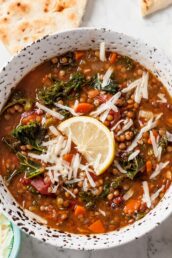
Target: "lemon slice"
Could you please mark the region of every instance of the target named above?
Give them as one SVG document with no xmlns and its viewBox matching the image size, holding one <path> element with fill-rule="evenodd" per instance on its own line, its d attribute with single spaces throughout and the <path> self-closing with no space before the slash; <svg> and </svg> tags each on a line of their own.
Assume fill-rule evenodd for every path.
<svg viewBox="0 0 172 258">
<path fill-rule="evenodd" d="M 88 163 L 92 165 L 97 175 L 101 174 L 109 167 L 113 160 L 115 155 L 115 143 L 113 133 L 109 129 L 96 119 L 90 117 L 84 116 L 79 116 L 77 117 L 73 117 L 66 120 L 60 124 L 58 128 L 62 133 L 68 137 L 70 134 L 72 142 L 76 145 L 78 150 L 86 159 Z"/>
</svg>

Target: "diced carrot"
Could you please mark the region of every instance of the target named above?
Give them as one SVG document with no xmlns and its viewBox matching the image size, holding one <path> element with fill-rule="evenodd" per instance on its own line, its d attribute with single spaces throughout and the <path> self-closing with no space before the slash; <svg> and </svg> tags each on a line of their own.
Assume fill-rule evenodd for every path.
<svg viewBox="0 0 172 258">
<path fill-rule="evenodd" d="M 115 53 L 111 53 L 109 57 L 109 60 L 110 64 L 114 64 L 117 58 L 117 54 Z"/>
<path fill-rule="evenodd" d="M 141 204 L 141 201 L 137 199 L 130 199 L 126 204 L 124 208 L 124 213 L 128 214 L 129 215 L 133 214 L 134 212 L 138 210 Z"/>
<path fill-rule="evenodd" d="M 80 113 L 84 113 L 85 114 L 90 112 L 94 110 L 94 105 L 89 103 L 79 103 L 77 107 L 75 108 L 75 112 Z"/>
<path fill-rule="evenodd" d="M 73 156 L 73 154 L 69 153 L 68 154 L 64 154 L 63 157 L 63 159 L 69 163 L 71 163 Z"/>
<path fill-rule="evenodd" d="M 149 159 L 146 163 L 146 170 L 148 174 L 152 171 L 152 163 Z"/>
<path fill-rule="evenodd" d="M 77 205 L 76 205 L 74 213 L 75 215 L 76 216 L 85 214 L 86 210 L 83 206 Z"/>
<path fill-rule="evenodd" d="M 93 223 L 88 227 L 90 231 L 92 231 L 94 233 L 104 233 L 105 231 L 105 229 L 103 223 L 102 224 L 101 220 L 98 220 Z"/>
<path fill-rule="evenodd" d="M 149 138 L 147 142 L 148 144 L 152 144 L 152 142 L 150 138 Z"/>
<path fill-rule="evenodd" d="M 82 51 L 76 51 L 75 54 L 75 59 L 77 60 L 81 59 L 84 55 L 84 52 Z"/>
<path fill-rule="evenodd" d="M 92 89 L 88 91 L 88 97 L 92 99 L 93 98 L 95 98 L 98 94 L 99 96 L 99 90 L 95 89 Z"/>
</svg>

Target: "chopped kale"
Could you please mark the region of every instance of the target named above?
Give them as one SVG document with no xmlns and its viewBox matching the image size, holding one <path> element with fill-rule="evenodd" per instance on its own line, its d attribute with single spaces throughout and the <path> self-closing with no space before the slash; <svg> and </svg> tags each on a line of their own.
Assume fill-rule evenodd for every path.
<svg viewBox="0 0 172 258">
<path fill-rule="evenodd" d="M 88 209 L 92 209 L 95 208 L 97 200 L 97 196 L 93 195 L 90 191 L 86 192 L 82 191 L 79 193 L 79 196 L 81 199 L 85 204 L 85 205 Z"/>
<path fill-rule="evenodd" d="M 100 196 L 100 198 L 104 198 L 109 194 L 110 190 L 110 182 L 106 182 L 104 185 L 103 190 Z"/>
<path fill-rule="evenodd" d="M 162 147 L 162 152 L 164 153 L 165 152 L 168 145 L 168 140 L 166 135 L 164 135 L 160 138 L 159 142 L 159 146 Z"/>
<path fill-rule="evenodd" d="M 134 68 L 134 63 L 132 59 L 127 56 L 121 56 L 118 60 L 118 64 L 120 64 L 124 66 L 125 66 L 125 68 L 129 71 L 133 70 Z"/>
<path fill-rule="evenodd" d="M 124 159 L 121 159 L 120 164 L 123 169 L 127 171 L 126 176 L 132 180 L 134 179 L 134 178 L 138 173 L 144 166 L 145 163 L 143 158 L 139 155 L 138 156 L 133 159 L 134 160 L 128 161 L 128 156 L 122 158 Z"/>
<path fill-rule="evenodd" d="M 35 122 L 31 122 L 30 124 L 26 125 L 20 125 L 13 130 L 12 134 L 16 139 L 20 141 L 21 144 L 26 145 L 31 145 L 33 148 L 34 149 L 38 151 L 42 151 L 43 150 L 41 146 L 40 146 L 43 139 L 46 133 L 46 129 L 41 127 L 39 123 Z"/>
<path fill-rule="evenodd" d="M 111 78 L 109 81 L 108 85 L 107 85 L 104 87 L 102 87 L 102 83 L 99 78 L 98 75 L 94 75 L 91 79 L 89 83 L 90 87 L 96 88 L 96 89 L 105 91 L 106 92 L 110 92 L 108 93 L 114 94 L 118 91 L 119 87 L 119 85 L 115 80 Z"/>
<path fill-rule="evenodd" d="M 117 177 L 112 181 L 111 186 L 114 190 L 115 189 L 119 187 L 119 185 L 120 187 L 125 177 L 126 176 L 122 175 Z"/>
<path fill-rule="evenodd" d="M 52 86 L 48 87 L 45 87 L 38 92 L 38 99 L 45 105 L 52 105 L 59 100 L 64 98 L 68 98 L 73 95 L 78 93 L 86 83 L 86 80 L 83 74 L 76 72 L 78 73 L 73 74 L 72 78 L 68 81 L 67 82 L 61 81 L 57 81 L 53 82 Z"/>
<path fill-rule="evenodd" d="M 10 98 L 7 104 L 7 105 L 4 106 L 1 112 L 2 113 L 3 113 L 9 108 L 15 105 L 15 104 L 19 104 L 23 106 L 25 110 L 26 111 L 30 110 L 32 108 L 33 102 L 32 100 L 25 98 L 23 93 L 20 91 L 15 91 Z"/>
</svg>

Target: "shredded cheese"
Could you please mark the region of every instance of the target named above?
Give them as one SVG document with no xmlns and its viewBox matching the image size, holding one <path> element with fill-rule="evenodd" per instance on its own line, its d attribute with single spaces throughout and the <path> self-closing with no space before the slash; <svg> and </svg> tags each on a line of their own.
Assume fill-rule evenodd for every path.
<svg viewBox="0 0 172 258">
<path fill-rule="evenodd" d="M 55 103 L 54 105 L 59 108 L 65 110 L 69 111 L 73 116 L 78 116 L 82 114 L 80 113 L 76 113 L 75 110 L 67 106 L 61 104 Z M 76 106 L 76 103 L 75 104 Z"/>
<path fill-rule="evenodd" d="M 36 101 L 36 106 L 40 109 L 44 111 L 54 117 L 60 120 L 63 120 L 64 118 L 64 116 L 57 112 L 52 110 L 37 102 Z"/>
<path fill-rule="evenodd" d="M 110 66 L 103 77 L 103 80 L 101 85 L 102 87 L 103 88 L 109 84 L 110 78 L 113 72 L 113 68 L 111 67 Z"/>
<path fill-rule="evenodd" d="M 149 190 L 148 182 L 147 181 L 143 181 L 145 182 L 142 182 L 143 190 L 144 191 L 143 196 L 143 200 L 146 204 L 149 209 L 151 206 L 151 202 Z"/>
<path fill-rule="evenodd" d="M 90 113 L 91 116 L 96 117 L 100 116 L 100 119 L 103 123 L 106 119 L 106 118 L 108 115 L 111 109 L 112 110 L 115 112 L 118 112 L 118 108 L 115 105 L 115 104 L 120 97 L 121 96 L 121 92 L 116 93 L 114 96 L 113 96 L 106 102 L 102 104 L 94 111 Z M 104 114 L 105 112 L 105 116 Z"/>
<path fill-rule="evenodd" d="M 148 81 L 149 77 L 148 73 L 144 72 L 141 78 L 138 79 L 131 83 L 125 88 L 122 91 L 122 93 L 126 93 L 134 89 L 135 89 L 135 91 L 134 98 L 135 102 L 140 103 L 141 99 L 144 98 L 144 99 L 148 99 Z"/>
<path fill-rule="evenodd" d="M 127 130 L 133 125 L 133 120 L 131 119 L 127 119 L 124 121 L 124 125 L 123 128 L 119 131 L 118 131 L 117 135 L 120 135 Z"/>
<path fill-rule="evenodd" d="M 156 136 L 154 136 L 152 131 L 150 131 L 150 137 L 153 149 L 154 154 L 155 156 L 158 160 L 158 162 L 161 158 L 162 148 L 163 147 L 159 146 L 158 141 L 158 136 L 157 139 L 154 137 Z"/>
<path fill-rule="evenodd" d="M 167 99 L 165 98 L 165 94 L 161 93 L 158 93 L 157 95 L 159 99 L 158 101 L 157 99 L 157 102 L 162 103 L 167 103 Z"/>
<path fill-rule="evenodd" d="M 74 198 L 76 198 L 76 195 L 68 189 L 65 187 L 62 188 L 67 192 Z"/>
<path fill-rule="evenodd" d="M 111 129 L 111 131 L 114 131 L 119 125 L 125 121 L 126 120 L 122 119 L 118 121 Z"/>
<path fill-rule="evenodd" d="M 58 136 L 60 134 L 56 127 L 52 125 L 48 127 L 50 128 L 49 129 L 53 135 Z"/>
<path fill-rule="evenodd" d="M 170 132 L 166 131 L 167 140 L 170 142 L 172 142 L 172 134 Z"/>
<path fill-rule="evenodd" d="M 132 188 L 131 188 L 124 194 L 123 198 L 125 201 L 129 199 L 133 196 L 134 192 Z"/>
<path fill-rule="evenodd" d="M 129 155 L 128 160 L 129 161 L 133 160 L 137 155 L 138 157 L 138 155 L 140 152 L 140 150 L 135 150 L 134 152 Z"/>
<path fill-rule="evenodd" d="M 116 167 L 121 173 L 126 174 L 128 172 L 122 168 L 118 162 L 118 161 L 115 160 L 114 163 Z"/>
<path fill-rule="evenodd" d="M 164 163 L 162 162 L 158 164 L 157 165 L 155 171 L 151 174 L 150 179 L 152 179 L 159 175 L 162 169 L 164 169 L 169 163 L 169 161 L 168 161 Z"/>
<path fill-rule="evenodd" d="M 100 43 L 100 51 L 99 56 L 100 54 L 100 59 L 102 62 L 106 61 L 106 53 L 105 46 L 105 42 L 104 41 Z"/>
<path fill-rule="evenodd" d="M 151 202 L 153 202 L 159 195 L 164 189 L 166 187 L 163 185 L 162 184 L 161 188 L 158 189 L 155 193 L 151 195 Z"/>
<path fill-rule="evenodd" d="M 127 152 L 130 152 L 131 151 L 137 146 L 138 142 L 142 137 L 143 133 L 144 133 L 150 130 L 156 126 L 157 124 L 158 119 L 162 116 L 162 113 L 158 115 L 151 119 L 147 122 L 146 126 L 142 127 L 140 131 L 135 138 L 131 145 L 127 148 Z"/>
</svg>

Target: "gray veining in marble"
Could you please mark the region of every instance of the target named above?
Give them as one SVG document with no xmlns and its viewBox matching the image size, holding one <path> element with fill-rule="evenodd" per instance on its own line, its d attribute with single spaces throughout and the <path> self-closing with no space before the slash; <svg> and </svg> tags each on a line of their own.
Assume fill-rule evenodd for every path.
<svg viewBox="0 0 172 258">
<path fill-rule="evenodd" d="M 82 26 L 88 26 L 107 27 L 117 31 L 125 33 L 144 40 L 164 50 L 167 54 L 172 56 L 172 7 L 160 12 L 145 19 L 141 18 L 139 7 L 139 0 L 89 0 L 85 16 L 83 21 Z M 139 258 L 172 258 L 172 217 L 167 220 L 155 230 L 140 239 L 130 243 L 124 246 L 113 249 L 94 252 L 84 252 L 58 249 L 44 244 L 23 234 L 22 237 L 22 244 L 19 258 L 94 258 Z"/>
</svg>

